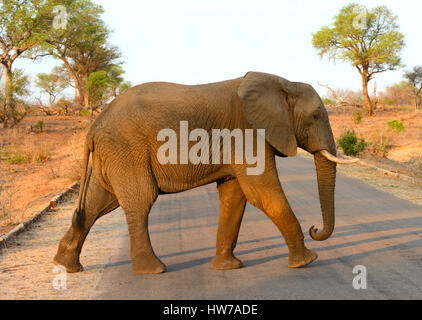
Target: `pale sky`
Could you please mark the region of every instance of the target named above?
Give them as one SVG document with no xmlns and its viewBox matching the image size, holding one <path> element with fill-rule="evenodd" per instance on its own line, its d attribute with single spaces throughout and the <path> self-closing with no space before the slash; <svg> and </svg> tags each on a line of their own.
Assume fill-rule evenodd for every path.
<svg viewBox="0 0 422 320">
<path fill-rule="evenodd" d="M 189 84 L 207 83 L 240 77 L 249 71 L 258 71 L 276 74 L 292 81 L 299 81 L 309 83 L 322 95 L 326 93 L 326 89 L 318 86 L 318 81 L 334 88 L 349 88 L 355 90 L 361 90 L 361 78 L 357 71 L 349 65 L 339 61 L 335 63 L 326 59 L 321 60 L 311 43 L 312 33 L 317 31 L 324 25 L 330 25 L 339 9 L 353 1 L 333 0 L 314 1 L 306 0 L 287 1 L 243 0 L 147 0 L 97 0 L 105 9 L 104 20 L 113 31 L 110 42 L 120 48 L 123 54 L 125 78 L 135 84 L 153 81 L 165 81 Z M 354 1 L 370 8 L 380 5 L 385 5 L 399 17 L 400 30 L 405 36 L 406 46 L 402 53 L 403 63 L 409 68 L 422 64 L 422 33 L 420 27 L 420 14 L 422 10 L 422 2 L 411 0 L 371 0 L 367 1 Z M 21 67 L 33 75 L 39 72 L 49 72 L 57 62 L 46 59 L 36 64 L 29 61 L 17 61 L 15 67 Z M 380 91 L 387 86 L 402 80 L 403 70 L 376 75 L 376 80 Z"/>
</svg>

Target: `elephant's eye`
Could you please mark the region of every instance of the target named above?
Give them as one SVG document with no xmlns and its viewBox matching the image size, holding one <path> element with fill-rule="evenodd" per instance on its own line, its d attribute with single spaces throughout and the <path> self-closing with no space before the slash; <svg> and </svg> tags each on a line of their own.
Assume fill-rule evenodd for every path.
<svg viewBox="0 0 422 320">
<path fill-rule="evenodd" d="M 315 121 L 319 120 L 320 116 L 320 112 L 318 111 L 316 112 L 312 115 L 312 117 Z"/>
</svg>

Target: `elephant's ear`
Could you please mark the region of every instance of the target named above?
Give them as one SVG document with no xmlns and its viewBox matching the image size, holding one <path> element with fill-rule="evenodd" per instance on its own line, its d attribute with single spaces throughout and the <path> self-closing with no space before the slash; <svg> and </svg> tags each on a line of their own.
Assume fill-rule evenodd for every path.
<svg viewBox="0 0 422 320">
<path fill-rule="evenodd" d="M 297 153 L 297 143 L 294 131 L 292 119 L 289 115 L 289 106 L 287 102 L 288 95 L 294 91 L 294 87 L 292 83 L 278 76 L 263 73 L 249 72 L 244 78 L 238 89 L 238 94 L 243 104 L 243 112 L 248 122 L 256 129 L 265 129 L 266 140 L 276 149 L 283 154 L 287 156 L 295 156 Z"/>
</svg>

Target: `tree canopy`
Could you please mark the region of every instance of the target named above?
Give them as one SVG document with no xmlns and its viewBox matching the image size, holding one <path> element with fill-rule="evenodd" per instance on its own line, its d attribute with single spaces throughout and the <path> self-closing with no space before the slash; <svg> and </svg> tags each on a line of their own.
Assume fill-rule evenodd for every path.
<svg viewBox="0 0 422 320">
<path fill-rule="evenodd" d="M 46 41 L 48 45 L 44 50 L 49 54 L 62 61 L 70 76 L 73 81 L 78 105 L 86 107 L 89 105 L 89 92 L 86 91 L 88 78 L 91 73 L 108 69 L 113 65 L 121 63 L 118 60 L 121 55 L 119 49 L 109 44 L 108 39 L 110 32 L 101 18 L 103 11 L 101 6 L 87 0 L 67 0 L 58 2 L 65 6 L 67 11 L 66 28 L 56 28 Z"/>
<path fill-rule="evenodd" d="M 50 98 L 50 104 L 54 102 L 58 94 L 62 91 L 66 84 L 74 87 L 77 104 L 81 107 L 88 107 L 91 101 L 90 94 L 95 94 L 87 89 L 89 74 L 102 71 L 106 72 L 109 78 L 109 87 L 116 95 L 123 80 L 122 75 L 124 71 L 119 60 L 121 56 L 120 50 L 109 43 L 110 31 L 101 17 L 103 10 L 101 6 L 90 0 L 1 0 L 0 5 L 0 63 L 3 68 L 5 86 L 2 90 L 2 116 L 0 121 L 6 127 L 10 121 L 15 122 L 13 118 L 16 113 L 14 109 L 17 102 L 13 98 L 19 96 L 13 93 L 20 86 L 13 82 L 23 79 L 14 79 L 13 64 L 18 58 L 23 57 L 36 60 L 46 56 L 53 56 L 61 61 L 63 65 L 53 70 L 52 74 L 38 74 L 36 83 Z"/>
<path fill-rule="evenodd" d="M 342 8 L 337 16 L 334 17 L 334 22 L 332 26 L 324 26 L 317 32 L 312 35 L 312 42 L 321 57 L 327 56 L 330 59 L 338 59 L 348 62 L 355 67 L 361 76 L 364 99 L 369 114 L 373 115 L 373 107 L 368 92 L 368 83 L 373 79 L 376 74 L 396 69 L 402 66 L 400 54 L 404 46 L 404 36 L 398 29 L 397 17 L 385 6 L 379 6 L 369 11 L 365 6 L 353 3 Z"/>
<path fill-rule="evenodd" d="M 37 86 L 41 89 L 41 91 L 49 95 L 49 102 L 51 106 L 54 103 L 58 95 L 62 92 L 68 87 L 68 83 L 66 81 L 63 77 L 61 72 L 60 67 L 55 67 L 50 74 L 42 73 L 37 73 L 37 78 L 35 82 Z"/>
<path fill-rule="evenodd" d="M 17 58 L 34 50 L 37 50 L 46 39 L 49 22 L 46 18 L 49 8 L 45 1 L 41 0 L 2 0 L 0 7 L 0 63 L 3 67 L 5 78 L 3 109 L 2 113 L 3 115 L 2 122 L 6 127 L 9 120 L 16 121 L 14 109 L 17 102 L 13 100 L 13 89 L 20 86 L 13 83 L 13 77 L 14 75 L 12 67 Z"/>
</svg>

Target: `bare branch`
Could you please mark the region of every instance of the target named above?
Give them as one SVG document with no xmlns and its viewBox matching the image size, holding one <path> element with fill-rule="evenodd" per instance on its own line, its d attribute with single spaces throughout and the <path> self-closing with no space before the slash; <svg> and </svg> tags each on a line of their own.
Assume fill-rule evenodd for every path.
<svg viewBox="0 0 422 320">
<path fill-rule="evenodd" d="M 362 105 L 348 101 L 344 100 L 342 97 L 338 96 L 336 92 L 331 87 L 330 89 L 329 85 L 321 84 L 319 81 L 318 84 L 323 87 L 328 89 L 330 92 L 331 93 L 330 96 L 337 101 L 338 101 L 338 104 L 336 104 L 336 107 L 343 106 L 353 106 L 361 108 L 362 106 Z"/>
<path fill-rule="evenodd" d="M 336 92 L 327 85 L 321 84 L 319 81 L 318 83 L 319 85 L 328 89 L 331 93 L 331 97 L 340 102 L 340 104 L 344 105 L 345 104 L 347 103 L 340 97 L 336 94 Z"/>
</svg>

